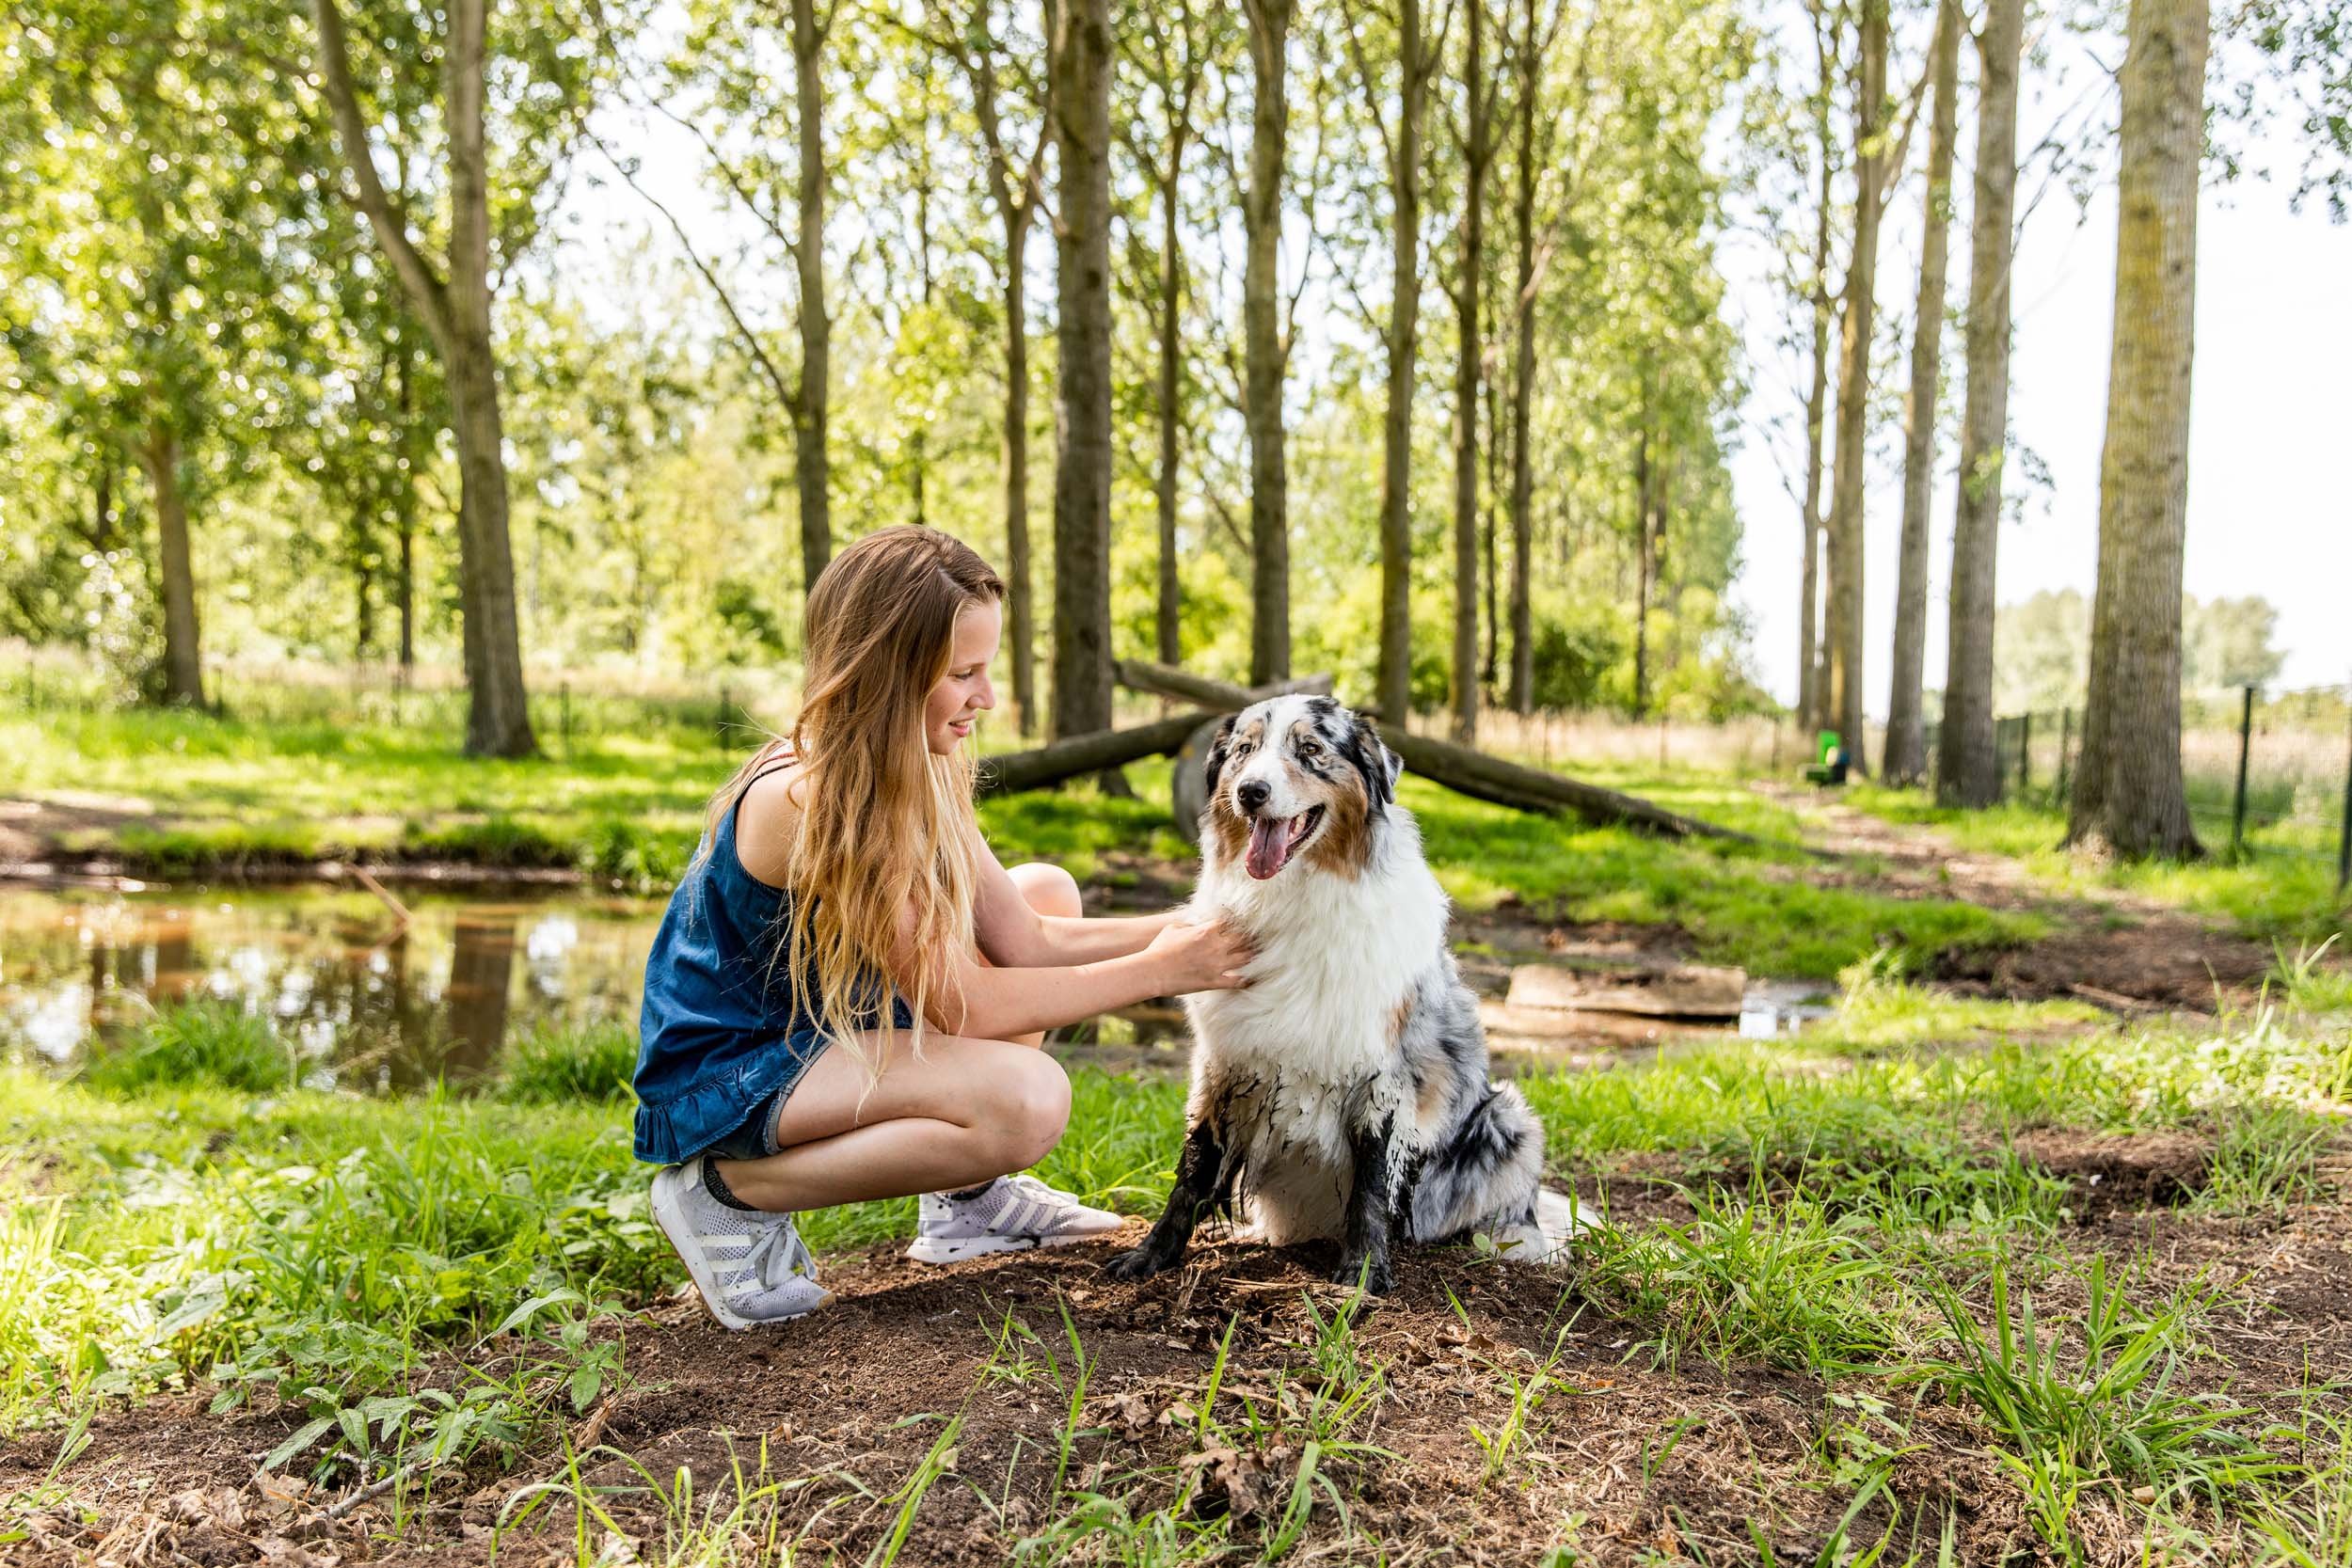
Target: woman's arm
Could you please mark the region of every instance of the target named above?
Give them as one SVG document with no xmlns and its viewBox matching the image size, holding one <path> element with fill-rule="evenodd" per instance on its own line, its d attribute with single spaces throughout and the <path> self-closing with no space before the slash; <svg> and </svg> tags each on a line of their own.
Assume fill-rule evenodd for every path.
<svg viewBox="0 0 2352 1568">
<path fill-rule="evenodd" d="M 931 964 L 925 990 L 927 1021 L 934 1027 L 960 1035 L 1000 1039 L 1059 1027 L 1153 997 L 1211 990 L 1235 989 L 1248 983 L 1239 972 L 1252 956 L 1246 940 L 1227 927 L 1175 924 L 1166 920 L 1143 950 L 1074 964 L 1001 968 L 966 950 L 943 954 Z M 912 980 L 919 966 L 910 944 L 903 942 L 890 963 L 891 976 L 902 994 L 914 994 Z"/>
<path fill-rule="evenodd" d="M 1182 912 L 1175 910 L 1147 916 L 1078 919 L 1041 915 L 1028 903 L 986 843 L 976 834 L 972 838 L 972 857 L 976 871 L 975 934 L 981 952 L 994 965 L 1010 969 L 1047 968 L 1091 963 L 1140 952 Z"/>
</svg>

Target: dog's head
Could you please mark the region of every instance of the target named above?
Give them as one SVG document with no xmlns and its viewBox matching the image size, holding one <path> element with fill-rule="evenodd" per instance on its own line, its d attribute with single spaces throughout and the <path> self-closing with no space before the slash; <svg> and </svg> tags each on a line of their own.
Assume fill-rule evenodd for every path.
<svg viewBox="0 0 2352 1568">
<path fill-rule="evenodd" d="M 1260 703 L 1225 721 L 1205 758 L 1208 844 L 1226 863 L 1240 858 L 1250 878 L 1272 879 L 1295 858 L 1349 876 L 1360 870 L 1370 853 L 1374 831 L 1393 800 L 1393 785 L 1402 763 L 1384 744 L 1372 721 L 1324 696 L 1286 695 Z"/>
</svg>

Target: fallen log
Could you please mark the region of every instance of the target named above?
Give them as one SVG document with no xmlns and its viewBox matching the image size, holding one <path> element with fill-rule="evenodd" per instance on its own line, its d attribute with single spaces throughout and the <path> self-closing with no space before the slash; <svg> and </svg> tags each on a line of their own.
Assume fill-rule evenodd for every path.
<svg viewBox="0 0 2352 1568">
<path fill-rule="evenodd" d="M 1148 756 L 1175 752 L 1195 730 L 1217 718 L 1215 712 L 1195 710 L 1123 730 L 1099 731 L 1070 737 L 1026 751 L 983 757 L 978 764 L 977 792 L 983 795 L 1036 789 L 1135 762 Z"/>
<path fill-rule="evenodd" d="M 1600 825 L 1620 825 L 1665 836 L 1715 838 L 1753 843 L 1751 836 L 1674 812 L 1650 801 L 1550 772 L 1505 761 L 1465 747 L 1415 735 L 1391 724 L 1382 728 L 1383 738 L 1409 770 L 1465 796 L 1533 813 L 1554 815 L 1565 812 Z M 1247 689 L 1146 661 L 1119 660 L 1114 668 L 1117 680 L 1134 689 L 1191 700 L 1229 713 L 1263 699 Z"/>
<path fill-rule="evenodd" d="M 1327 695 L 1333 690 L 1333 676 L 1320 673 L 1251 689 L 1191 673 L 1181 669 L 1147 660 L 1114 660 L 1114 677 L 1120 685 L 1148 694 L 1189 702 L 1220 713 L 1233 711 L 1272 696 L 1295 693 Z"/>
</svg>

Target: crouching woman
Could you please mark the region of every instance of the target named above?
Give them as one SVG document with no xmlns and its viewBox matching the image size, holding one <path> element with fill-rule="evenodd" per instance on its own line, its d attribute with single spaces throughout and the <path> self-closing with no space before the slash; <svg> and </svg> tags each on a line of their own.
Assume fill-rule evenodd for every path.
<svg viewBox="0 0 2352 1568">
<path fill-rule="evenodd" d="M 1070 1086 L 1059 1064 L 1039 1048 L 1044 1031 L 1155 996 L 1240 986 L 1248 950 L 1225 927 L 1176 923 L 1174 911 L 1132 919 L 1083 919 L 1075 881 L 1051 864 L 1000 865 L 977 827 L 969 738 L 977 714 L 994 705 L 988 670 L 999 641 L 1003 584 L 975 552 L 936 530 L 902 526 L 862 537 L 826 569 L 807 600 L 803 704 L 791 735 L 756 754 L 713 799 L 698 849 L 671 901 L 647 958 L 637 1074 L 636 1155 L 664 1167 L 653 1178 L 652 1208 L 713 1316 L 732 1329 L 797 1317 L 828 1302 L 792 1215 L 835 1204 L 922 1194 L 912 1257 L 927 1263 L 1084 1240 L 1117 1227 L 1120 1219 L 1021 1173 L 1057 1144 L 1070 1114 Z"/>
</svg>

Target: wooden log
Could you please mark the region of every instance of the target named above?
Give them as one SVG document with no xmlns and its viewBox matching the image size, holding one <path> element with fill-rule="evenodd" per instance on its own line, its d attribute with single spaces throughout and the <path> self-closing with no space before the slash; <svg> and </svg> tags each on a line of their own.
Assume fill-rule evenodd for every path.
<svg viewBox="0 0 2352 1568">
<path fill-rule="evenodd" d="M 1216 713 L 1195 710 L 1127 729 L 1100 731 L 1065 738 L 1036 749 L 981 758 L 978 768 L 977 790 L 982 794 L 1016 792 L 1046 786 L 1178 750 L 1194 731 L 1216 719 Z"/>
<path fill-rule="evenodd" d="M 1565 811 L 1600 825 L 1620 825 L 1672 837 L 1708 837 L 1742 842 L 1756 842 L 1747 835 L 1676 813 L 1645 800 L 1546 770 L 1522 766 L 1391 725 L 1382 730 L 1384 740 L 1412 772 L 1472 798 L 1529 812 L 1556 815 Z M 1120 660 L 1114 665 L 1117 679 L 1134 689 L 1191 700 L 1225 711 L 1236 711 L 1263 699 L 1247 689 L 1145 661 Z"/>
<path fill-rule="evenodd" d="M 1330 695 L 1334 679 L 1329 673 L 1315 673 L 1250 689 L 1179 669 L 1144 660 L 1115 660 L 1114 671 L 1117 683 L 1144 693 L 1194 703 L 1219 712 L 1234 711 L 1272 696 L 1294 693 Z"/>
<path fill-rule="evenodd" d="M 1513 1008 L 1597 1011 L 1668 1018 L 1733 1019 L 1740 1015 L 1747 986 L 1746 973 L 1740 968 L 1691 965 L 1654 971 L 1582 972 L 1557 965 L 1530 963 L 1512 969 L 1506 1005 Z"/>
</svg>

